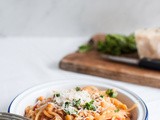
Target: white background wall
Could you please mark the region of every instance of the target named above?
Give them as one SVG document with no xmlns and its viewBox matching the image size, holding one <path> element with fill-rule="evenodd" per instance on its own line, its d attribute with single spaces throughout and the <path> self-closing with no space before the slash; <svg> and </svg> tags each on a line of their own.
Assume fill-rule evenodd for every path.
<svg viewBox="0 0 160 120">
<path fill-rule="evenodd" d="M 16 36 L 33 37 L 37 36 L 42 37 L 65 37 L 86 36 L 91 35 L 95 33 L 103 32 L 108 33 L 129 33 L 139 28 L 148 27 L 158 27 L 160 23 L 160 0 L 0 0 L 0 36 Z"/>
</svg>

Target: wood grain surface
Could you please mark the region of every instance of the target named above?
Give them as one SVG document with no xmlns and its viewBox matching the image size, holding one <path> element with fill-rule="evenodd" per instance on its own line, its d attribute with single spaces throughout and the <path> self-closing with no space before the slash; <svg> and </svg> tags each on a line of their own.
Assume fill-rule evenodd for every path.
<svg viewBox="0 0 160 120">
<path fill-rule="evenodd" d="M 70 71 L 87 74 L 111 79 L 125 82 L 135 83 L 136 84 L 148 86 L 160 88 L 160 71 L 156 71 L 147 69 L 140 68 L 137 66 L 130 65 L 121 63 L 119 63 L 107 60 L 102 58 L 98 52 L 94 51 L 89 51 L 91 52 L 83 53 L 78 53 L 78 52 L 68 55 L 62 59 L 59 65 L 60 68 L 64 70 Z"/>
</svg>

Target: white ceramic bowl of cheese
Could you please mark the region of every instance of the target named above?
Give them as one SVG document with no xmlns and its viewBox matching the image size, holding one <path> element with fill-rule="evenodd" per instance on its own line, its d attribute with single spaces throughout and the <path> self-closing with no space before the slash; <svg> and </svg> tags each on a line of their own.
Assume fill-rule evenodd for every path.
<svg viewBox="0 0 160 120">
<path fill-rule="evenodd" d="M 90 85 L 98 87 L 100 89 L 104 90 L 108 88 L 115 88 L 118 92 L 119 93 L 117 98 L 124 103 L 130 108 L 131 107 L 135 104 L 137 104 L 137 108 L 131 111 L 131 116 L 132 116 L 131 120 L 148 120 L 148 111 L 146 106 L 142 99 L 135 94 L 129 91 L 114 85 L 108 83 L 107 81 L 103 80 L 89 80 L 85 79 L 85 80 L 72 79 L 70 80 L 60 80 L 53 82 L 47 83 L 30 88 L 25 91 L 17 96 L 11 103 L 8 109 L 8 112 L 20 115 L 24 115 L 25 108 L 29 105 L 31 105 L 35 103 L 37 97 L 38 98 L 40 96 L 46 96 L 46 97 L 51 95 L 53 90 L 62 90 L 74 88 L 77 86 L 79 86 L 81 87 Z"/>
</svg>

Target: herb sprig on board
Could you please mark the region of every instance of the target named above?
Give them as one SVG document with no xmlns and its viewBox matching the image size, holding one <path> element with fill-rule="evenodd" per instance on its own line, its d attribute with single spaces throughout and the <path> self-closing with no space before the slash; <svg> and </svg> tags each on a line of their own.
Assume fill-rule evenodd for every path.
<svg viewBox="0 0 160 120">
<path fill-rule="evenodd" d="M 93 49 L 95 49 L 100 52 L 102 53 L 114 55 L 119 55 L 131 53 L 135 53 L 137 50 L 134 34 L 131 34 L 127 36 L 119 34 L 107 34 L 105 40 L 103 41 L 99 40 L 96 45 L 96 49 L 92 44 L 89 44 L 83 45 L 79 47 L 79 51 L 80 53 L 84 53 L 89 51 Z"/>
<path fill-rule="evenodd" d="M 133 53 L 137 51 L 136 45 L 135 41 L 134 34 L 132 34 L 128 36 L 116 34 L 109 34 L 106 36 L 106 40 L 103 42 L 99 41 L 98 44 L 98 51 L 100 51 L 100 52 L 109 54 L 114 55 L 118 55 L 130 53 Z"/>
<path fill-rule="evenodd" d="M 81 53 L 84 53 L 91 50 L 92 48 L 92 46 L 88 44 L 80 46 L 78 51 Z"/>
</svg>

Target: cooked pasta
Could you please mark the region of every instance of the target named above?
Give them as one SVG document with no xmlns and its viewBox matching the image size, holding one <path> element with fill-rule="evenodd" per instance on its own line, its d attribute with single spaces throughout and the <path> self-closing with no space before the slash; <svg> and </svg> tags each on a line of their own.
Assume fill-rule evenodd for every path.
<svg viewBox="0 0 160 120">
<path fill-rule="evenodd" d="M 130 111 L 135 108 L 135 106 L 129 109 L 128 108 L 127 106 L 116 98 L 118 94 L 114 89 L 107 89 L 106 91 L 102 91 L 97 88 L 93 86 L 87 86 L 82 88 L 78 87 L 77 87 L 73 89 L 62 91 L 53 91 L 53 96 L 47 98 L 40 96 L 37 100 L 36 104 L 32 106 L 28 106 L 25 110 L 25 114 L 24 116 L 31 119 L 32 120 L 130 120 Z"/>
</svg>

